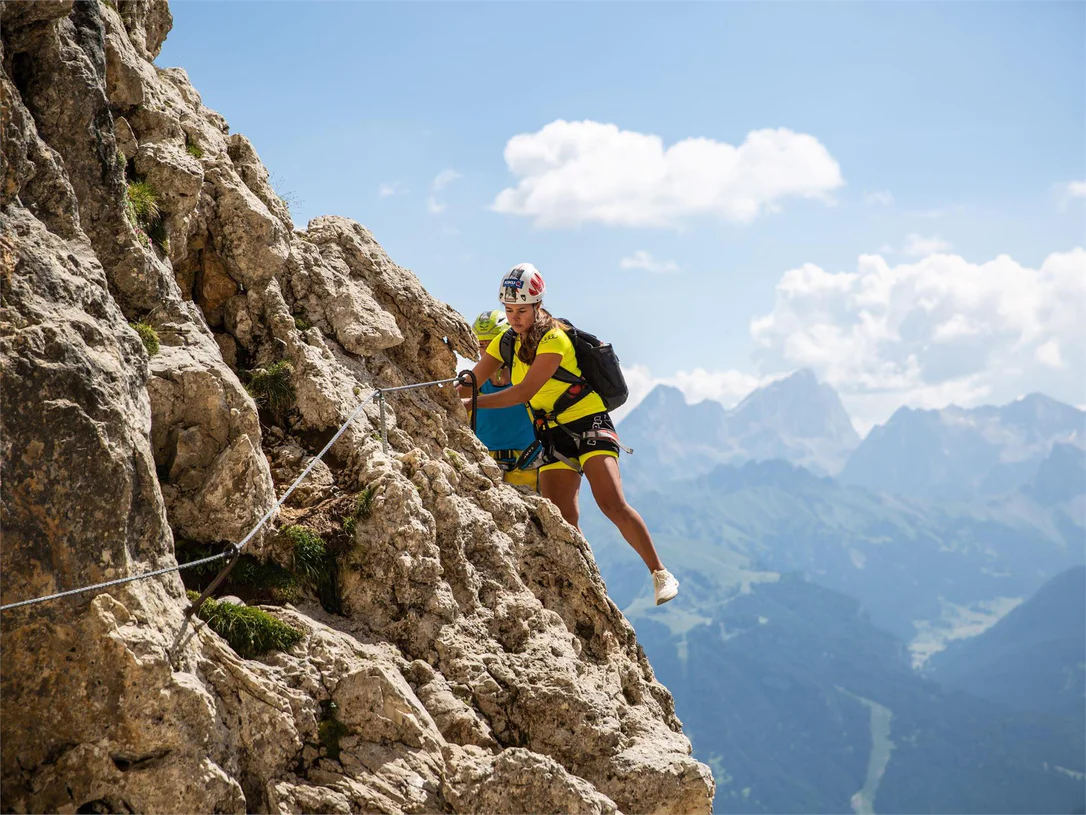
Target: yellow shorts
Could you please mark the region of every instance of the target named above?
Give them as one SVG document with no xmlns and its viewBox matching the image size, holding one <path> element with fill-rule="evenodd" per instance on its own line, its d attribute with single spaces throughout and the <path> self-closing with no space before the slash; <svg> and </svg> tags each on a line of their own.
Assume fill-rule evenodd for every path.
<svg viewBox="0 0 1086 815">
<path fill-rule="evenodd" d="M 503 480 L 507 483 L 512 485 L 529 487 L 533 490 L 538 492 L 538 469 L 522 470 L 515 469 L 503 471 Z M 489 451 L 490 456 L 498 461 L 498 454 L 494 451 Z M 518 455 L 522 451 L 513 451 Z"/>
</svg>

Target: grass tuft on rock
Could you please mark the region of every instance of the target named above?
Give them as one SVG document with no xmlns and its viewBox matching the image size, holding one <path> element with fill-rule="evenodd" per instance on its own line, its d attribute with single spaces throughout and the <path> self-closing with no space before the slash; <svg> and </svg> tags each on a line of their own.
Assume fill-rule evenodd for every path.
<svg viewBox="0 0 1086 815">
<path fill-rule="evenodd" d="M 446 459 L 451 463 L 455 470 L 461 471 L 465 465 L 465 461 L 462 455 L 458 452 L 447 447 L 444 452 Z"/>
<path fill-rule="evenodd" d="M 295 391 L 291 381 L 295 369 L 289 362 L 281 361 L 250 372 L 250 378 L 246 387 L 249 393 L 260 406 L 268 408 L 277 419 L 283 417 L 294 406 L 296 398 Z"/>
<path fill-rule="evenodd" d="M 315 585 L 325 578 L 329 565 L 329 554 L 324 540 L 316 533 L 307 527 L 299 525 L 294 525 L 284 528 L 283 533 L 292 544 L 293 561 L 295 573 L 311 582 Z"/>
<path fill-rule="evenodd" d="M 210 628 L 224 638 L 239 655 L 245 658 L 252 658 L 269 652 L 286 650 L 301 641 L 304 636 L 303 632 L 278 620 L 266 612 L 250 606 L 241 606 L 208 599 L 201 606 L 198 616 L 207 622 Z M 187 595 L 192 602 L 199 598 L 199 593 L 191 590 Z"/>
<path fill-rule="evenodd" d="M 186 152 L 191 156 L 198 159 L 203 158 L 203 150 L 197 143 L 189 142 L 186 146 Z"/>
<path fill-rule="evenodd" d="M 157 195 L 153 187 L 146 181 L 136 180 L 127 182 L 126 197 L 126 213 L 132 223 L 148 233 L 162 213 L 157 200 Z"/>
<path fill-rule="evenodd" d="M 353 508 L 351 514 L 343 518 L 342 528 L 347 534 L 353 536 L 359 520 L 366 520 L 372 516 L 373 504 L 377 489 L 375 484 L 370 484 L 363 488 L 355 497 Z"/>
<path fill-rule="evenodd" d="M 316 591 L 324 609 L 332 613 L 342 613 L 342 604 L 338 587 L 338 570 L 336 560 L 323 538 L 311 529 L 300 525 L 284 527 L 283 534 L 292 543 L 293 571 Z"/>
<path fill-rule="evenodd" d="M 365 487 L 357 494 L 355 499 L 354 514 L 356 518 L 364 520 L 370 518 L 372 514 L 373 504 L 376 493 L 376 484 L 370 484 Z"/>
<path fill-rule="evenodd" d="M 154 328 L 146 322 L 128 323 L 136 331 L 150 356 L 156 355 L 160 349 L 160 344 L 158 335 Z"/>
<path fill-rule="evenodd" d="M 161 250 L 164 254 L 168 255 L 170 245 L 168 233 L 165 226 L 165 219 L 159 218 L 147 229 L 147 234 L 151 242 Z"/>
<path fill-rule="evenodd" d="M 296 329 L 303 332 L 312 327 L 312 324 L 302 316 L 294 316 L 294 321 Z"/>
</svg>

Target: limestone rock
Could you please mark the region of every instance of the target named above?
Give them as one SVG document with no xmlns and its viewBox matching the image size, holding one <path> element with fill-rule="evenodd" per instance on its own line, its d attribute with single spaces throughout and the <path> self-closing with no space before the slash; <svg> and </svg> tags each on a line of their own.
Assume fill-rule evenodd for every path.
<svg viewBox="0 0 1086 815">
<path fill-rule="evenodd" d="M 292 242 L 285 275 L 296 308 L 323 331 L 335 337 L 345 350 L 363 356 L 400 344 L 405 339 L 394 318 L 377 303 L 368 285 L 348 268 L 341 258 L 335 257 L 326 261 L 318 247 L 309 241 L 296 239 Z"/>
<path fill-rule="evenodd" d="M 117 4 L 126 29 L 133 43 L 147 59 L 154 59 L 159 53 L 168 33 L 172 27 L 173 21 L 168 4 L 159 0 L 124 0 Z"/>
<path fill-rule="evenodd" d="M 276 502 L 270 469 L 261 449 L 261 435 L 255 405 L 236 377 L 222 362 L 216 345 L 201 337 L 202 343 L 187 345 L 163 345 L 159 353 L 151 359 L 151 378 L 147 386 L 153 415 L 151 440 L 170 523 L 179 536 L 199 542 L 239 541 Z"/>
<path fill-rule="evenodd" d="M 167 224 L 172 226 L 171 233 L 186 234 L 188 219 L 198 202 L 203 182 L 202 166 L 198 160 L 187 153 L 183 144 L 165 142 L 159 143 L 146 141 L 140 144 L 135 155 L 135 169 L 155 190 L 158 204 L 167 215 Z"/>
<path fill-rule="evenodd" d="M 544 756 L 520 748 L 510 748 L 496 756 L 450 747 L 447 752 L 454 758 L 449 762 L 455 772 L 447 783 L 448 796 L 457 812 L 497 812 L 517 815 L 521 813 L 552 812 L 574 813 L 578 815 L 611 815 L 618 812 L 616 804 L 585 781 L 569 773 L 558 763 Z"/>
<path fill-rule="evenodd" d="M 244 183 L 231 168 L 210 167 L 206 175 L 214 187 L 216 225 L 212 234 L 214 248 L 226 265 L 228 274 L 245 288 L 257 289 L 270 281 L 283 266 L 289 253 L 288 234 L 283 224 L 269 212 L 266 206 Z"/>
<path fill-rule="evenodd" d="M 272 214 L 286 226 L 288 231 L 293 231 L 293 224 L 289 209 L 272 188 L 267 170 L 261 162 L 251 142 L 241 134 L 231 134 L 227 140 L 228 154 L 238 175 L 249 189 L 256 195 Z"/>
<path fill-rule="evenodd" d="M 440 378 L 455 365 L 454 351 L 467 358 L 476 358 L 477 343 L 463 319 L 447 305 L 435 300 L 421 285 L 413 274 L 394 264 L 365 227 L 342 217 L 324 216 L 311 221 L 307 229 L 307 239 L 318 246 L 325 261 L 358 277 L 368 286 L 378 304 L 392 315 L 406 339 L 392 356 L 400 366 L 416 375 Z"/>
<path fill-rule="evenodd" d="M 116 4 L 49 2 L 0 4 L 5 109 L 0 197 L 0 455 L 4 463 L 2 570 L 3 603 L 175 565 L 174 535 L 210 544 L 238 540 L 272 508 L 281 491 L 352 417 L 285 512 L 328 531 L 342 615 L 314 605 L 257 607 L 302 636 L 292 647 L 245 660 L 210 625 L 184 626 L 185 586 L 177 572 L 4 612 L 0 680 L 0 805 L 5 811 L 288 812 L 709 812 L 714 788 L 708 768 L 693 759 L 667 690 L 657 682 L 628 622 L 607 596 L 589 546 L 547 500 L 509 488 L 470 430 L 451 386 L 394 392 L 373 402 L 374 389 L 449 378 L 458 353 L 474 358 L 475 344 L 466 322 L 388 257 L 364 226 L 327 216 L 296 232 L 252 145 L 204 105 L 183 70 L 151 65 L 172 22 L 161 0 L 125 0 Z M 284 360 L 293 366 L 294 409 L 262 420 L 237 373 Z M 156 189 L 170 248 L 152 246 L 125 214 L 126 187 L 133 172 Z M 246 551 L 287 563 L 267 528 Z M 151 357 L 128 322 L 151 324 L 161 343 Z"/>
<path fill-rule="evenodd" d="M 281 486 L 280 493 L 295 480 L 308 465 L 314 464 L 310 472 L 294 491 L 287 503 L 288 506 L 309 507 L 333 496 L 335 489 L 335 479 L 328 465 L 322 460 L 314 461 L 314 457 L 296 442 L 290 441 L 271 449 L 271 469 L 275 482 Z"/>
</svg>

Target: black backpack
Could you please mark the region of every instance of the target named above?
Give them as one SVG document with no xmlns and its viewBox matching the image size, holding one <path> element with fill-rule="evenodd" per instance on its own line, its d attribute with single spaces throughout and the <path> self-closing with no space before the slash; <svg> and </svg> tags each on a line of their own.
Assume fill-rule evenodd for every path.
<svg viewBox="0 0 1086 815">
<path fill-rule="evenodd" d="M 628 398 L 628 388 L 621 370 L 619 360 L 611 344 L 603 342 L 593 334 L 576 328 L 567 320 L 559 321 L 571 327 L 565 331 L 572 342 L 582 377 L 577 376 L 563 367 L 559 367 L 552 378 L 573 385 L 587 385 L 589 390 L 585 390 L 578 394 L 578 400 L 593 390 L 602 398 L 605 408 L 610 411 L 622 406 Z M 503 362 L 512 371 L 516 333 L 510 329 L 502 335 L 499 346 Z M 559 413 L 568 408 L 572 402 L 559 409 L 557 402 L 555 412 Z"/>
</svg>

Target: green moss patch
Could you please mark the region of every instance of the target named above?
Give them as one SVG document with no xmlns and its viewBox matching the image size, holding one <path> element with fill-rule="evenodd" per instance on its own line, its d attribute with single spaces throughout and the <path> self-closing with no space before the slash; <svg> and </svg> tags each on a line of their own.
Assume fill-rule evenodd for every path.
<svg viewBox="0 0 1086 815">
<path fill-rule="evenodd" d="M 303 595 L 297 578 L 293 573 L 274 562 L 263 562 L 250 555 L 242 555 L 221 586 L 221 592 L 237 595 L 247 602 L 280 605 L 299 602 Z M 182 578 L 188 588 L 203 590 L 229 561 L 224 559 L 181 571 Z M 192 562 L 219 553 L 222 548 L 190 543 L 179 540 L 176 545 L 178 563 Z"/>
<path fill-rule="evenodd" d="M 275 562 L 263 562 L 247 555 L 241 557 L 229 576 L 237 584 L 253 589 L 255 594 L 266 596 L 275 604 L 296 603 L 301 599 L 301 592 L 295 575 Z"/>
</svg>

